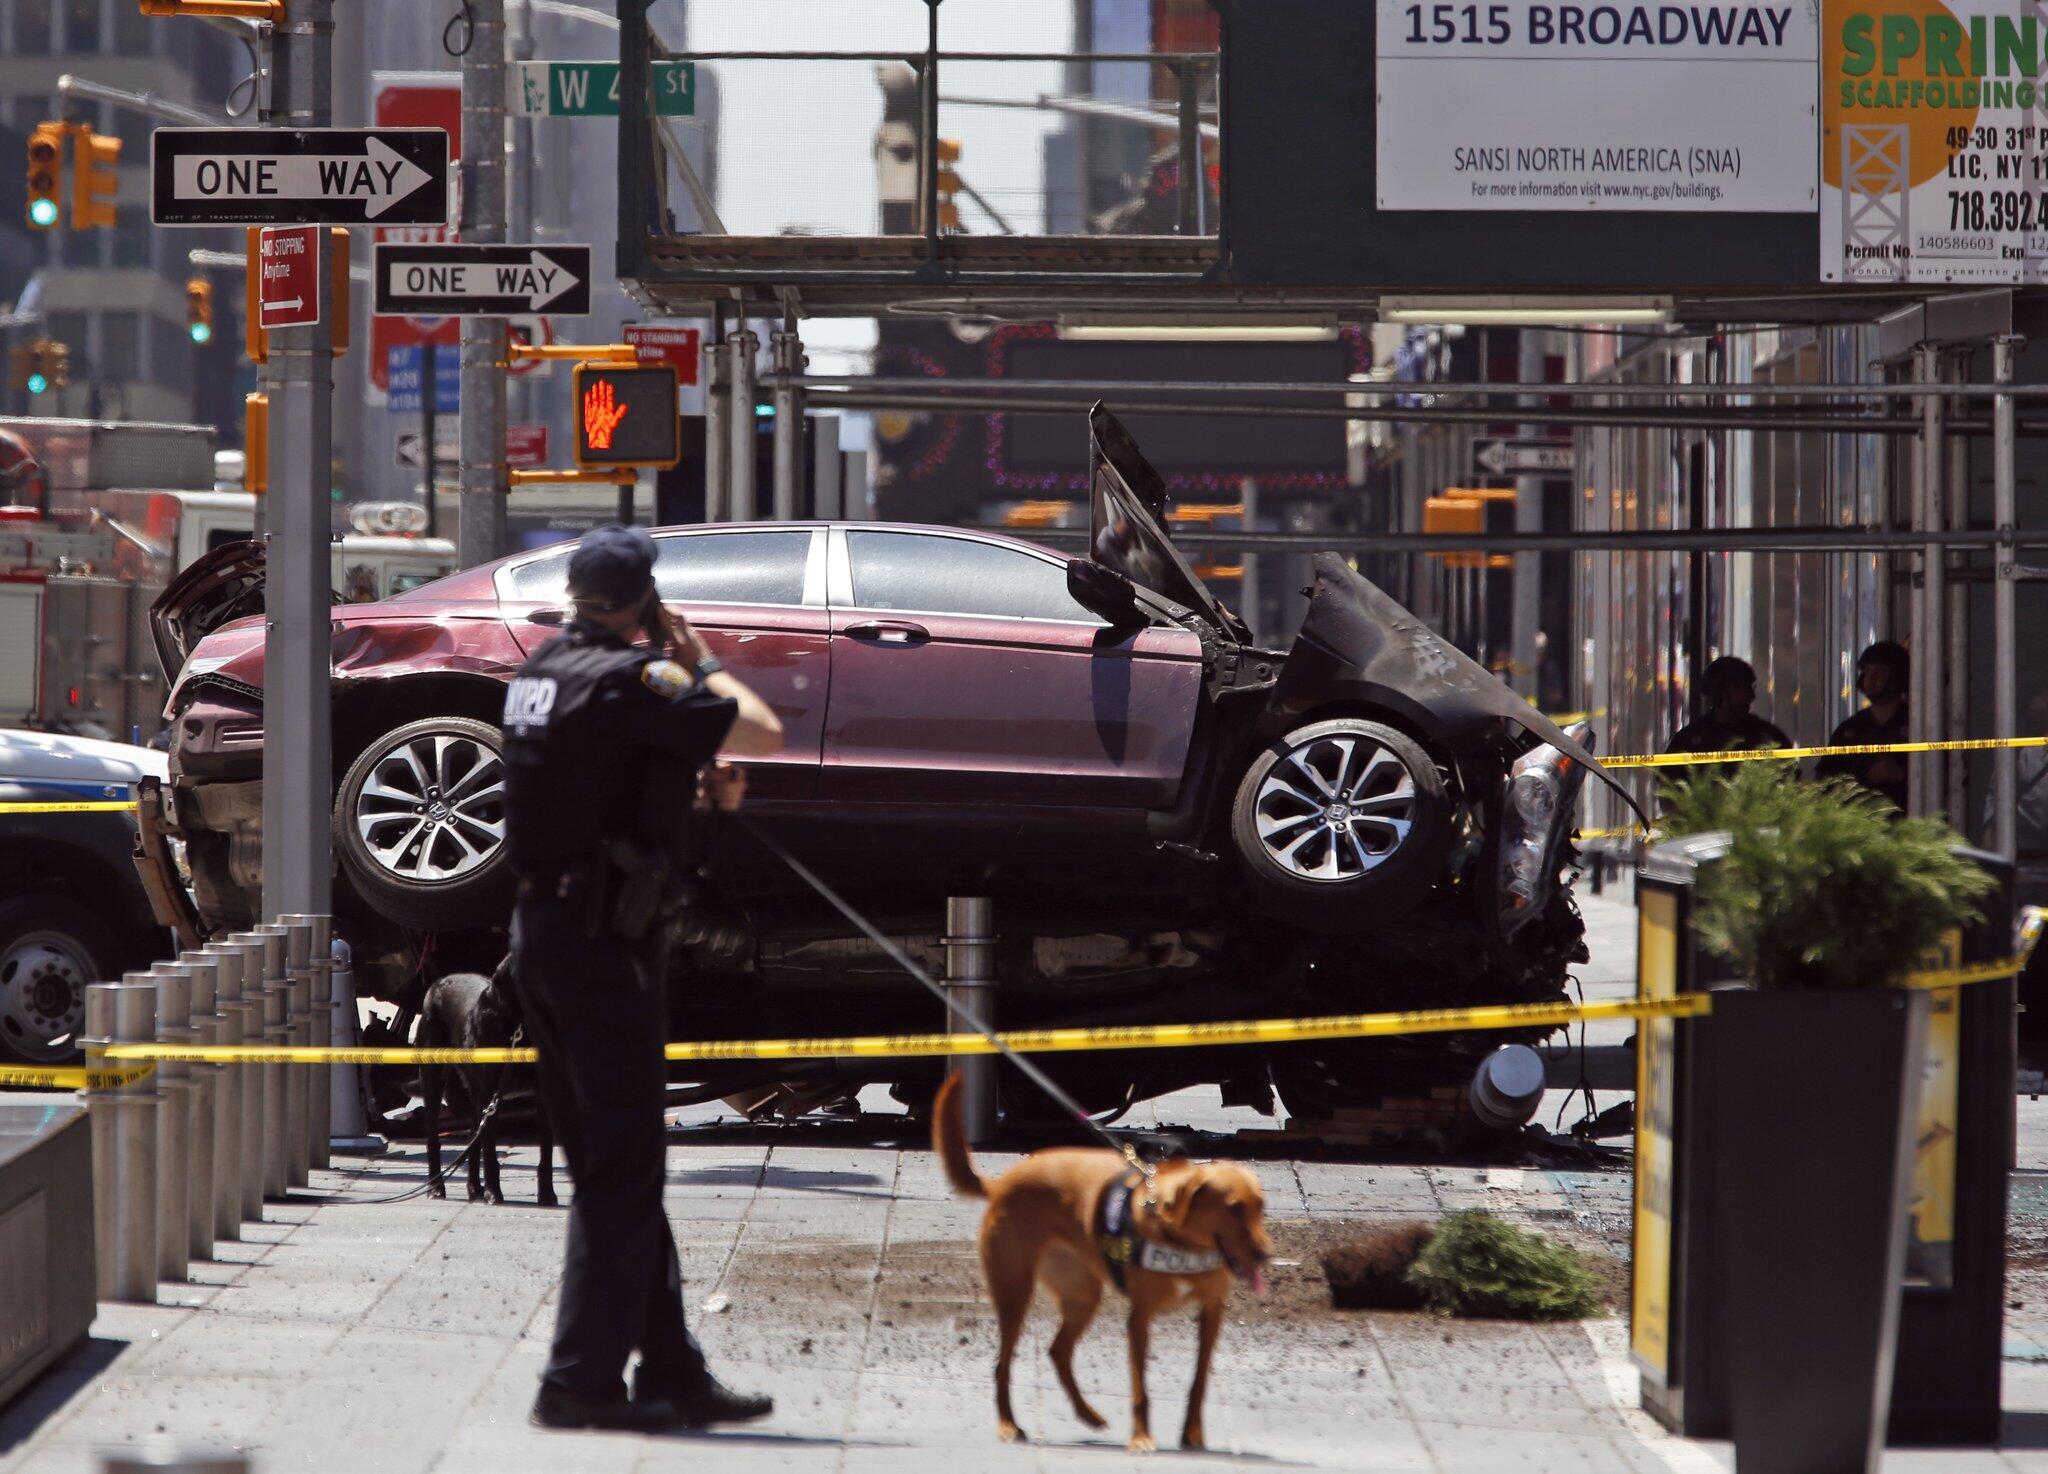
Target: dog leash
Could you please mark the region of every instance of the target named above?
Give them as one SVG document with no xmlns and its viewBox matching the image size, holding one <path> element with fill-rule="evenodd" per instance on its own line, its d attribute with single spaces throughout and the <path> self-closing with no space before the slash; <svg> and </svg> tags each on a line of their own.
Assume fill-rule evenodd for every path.
<svg viewBox="0 0 2048 1474">
<path fill-rule="evenodd" d="M 1143 1204 L 1147 1212 L 1157 1212 L 1156 1168 L 1144 1160 L 1133 1145 L 1112 1135 L 1026 1056 L 1009 1047 L 998 1034 L 955 1002 L 940 983 L 809 869 L 741 813 L 729 816 L 786 865 L 939 1001 L 948 1014 L 978 1034 L 1084 1128 L 1125 1159 L 1129 1166 L 1141 1174 L 1144 1185 Z"/>
</svg>

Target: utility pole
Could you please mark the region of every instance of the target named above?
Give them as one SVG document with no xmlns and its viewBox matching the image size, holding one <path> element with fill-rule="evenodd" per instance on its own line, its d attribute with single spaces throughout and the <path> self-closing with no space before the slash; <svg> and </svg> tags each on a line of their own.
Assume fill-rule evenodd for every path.
<svg viewBox="0 0 2048 1474">
<path fill-rule="evenodd" d="M 507 479 L 505 461 L 506 385 L 506 324 L 503 318 L 464 318 L 461 340 L 460 473 L 461 495 L 459 561 L 465 568 L 496 558 L 504 552 Z M 461 240 L 466 244 L 502 244 L 506 239 L 507 209 L 505 0 L 467 0 L 470 42 L 462 58 Z"/>
<path fill-rule="evenodd" d="M 329 231 L 312 231 L 318 256 L 313 278 L 321 308 L 314 326 L 273 329 L 269 339 L 268 388 L 270 403 L 266 609 L 265 752 L 262 795 L 263 913 L 330 913 L 331 848 L 330 565 L 333 400 L 331 254 Z M 272 79 L 265 123 L 274 128 L 301 129 L 329 126 L 332 112 L 333 0 L 286 0 L 283 20 L 271 32 Z"/>
<path fill-rule="evenodd" d="M 727 411 L 730 448 L 726 469 L 729 498 L 726 515 L 734 522 L 756 520 L 755 406 L 757 395 L 756 357 L 760 338 L 749 329 L 744 300 L 736 306 L 737 327 L 727 338 L 730 362 Z"/>
<path fill-rule="evenodd" d="M 510 240 L 522 243 L 536 241 L 534 195 L 536 182 L 538 127 L 535 119 L 522 113 L 511 119 L 511 167 L 517 173 L 509 193 Z M 510 57 L 519 62 L 533 60 L 536 50 L 532 0 L 515 0 L 517 7 L 508 37 Z M 521 421 L 534 420 L 536 385 L 530 377 L 520 377 L 515 384 L 507 375 L 508 412 Z"/>
</svg>

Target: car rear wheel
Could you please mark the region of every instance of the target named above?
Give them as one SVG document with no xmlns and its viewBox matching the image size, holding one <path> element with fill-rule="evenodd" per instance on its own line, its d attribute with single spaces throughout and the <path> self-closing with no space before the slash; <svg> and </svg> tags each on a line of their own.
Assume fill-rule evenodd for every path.
<svg viewBox="0 0 2048 1474">
<path fill-rule="evenodd" d="M 1342 717 L 1302 726 L 1271 745 L 1248 767 L 1232 806 L 1231 831 L 1238 858 L 1252 882 L 1279 915 L 1320 931 L 1356 931 L 1391 920 L 1420 898 L 1437 879 L 1451 836 L 1451 811 L 1442 774 L 1418 742 L 1394 728 L 1362 718 Z"/>
<path fill-rule="evenodd" d="M 337 849 L 350 882 L 371 909 L 405 926 L 429 930 L 506 924 L 515 885 L 505 846 L 505 775 L 500 732 L 488 722 L 453 716 L 423 719 L 394 729 L 373 740 L 349 768 L 337 794 L 334 822 Z"/>
<path fill-rule="evenodd" d="M 87 983 L 119 977 L 119 960 L 113 936 L 86 908 L 59 896 L 27 896 L 0 904 L 0 1059 L 33 1064 L 54 1064 L 74 1058 L 78 1050 L 77 1034 L 83 1026 Z"/>
</svg>

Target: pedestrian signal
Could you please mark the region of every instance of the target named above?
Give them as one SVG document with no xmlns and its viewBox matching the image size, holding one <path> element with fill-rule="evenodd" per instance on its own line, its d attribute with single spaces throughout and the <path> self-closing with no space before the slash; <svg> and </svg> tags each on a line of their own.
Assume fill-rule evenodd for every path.
<svg viewBox="0 0 2048 1474">
<path fill-rule="evenodd" d="M 680 457 L 677 375 L 672 364 L 625 366 L 581 364 L 574 372 L 576 415 L 575 460 L 580 467 L 672 467 Z"/>
</svg>

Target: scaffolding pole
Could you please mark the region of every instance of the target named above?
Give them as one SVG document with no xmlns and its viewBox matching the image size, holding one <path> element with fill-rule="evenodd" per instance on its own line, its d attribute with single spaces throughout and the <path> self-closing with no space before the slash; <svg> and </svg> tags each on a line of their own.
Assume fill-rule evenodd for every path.
<svg viewBox="0 0 2048 1474">
<path fill-rule="evenodd" d="M 1993 400 L 1994 440 L 1993 522 L 1995 531 L 2005 540 L 1996 545 L 1994 595 L 1994 733 L 2005 737 L 2018 733 L 2015 544 L 2017 518 L 2014 416 L 2014 396 L 2001 392 Z M 1992 753 L 1994 816 L 1989 848 L 2011 862 L 2017 856 L 2017 752 L 2003 747 Z M 2010 386 L 2019 338 L 2002 336 L 1993 340 L 1994 382 Z"/>
</svg>

